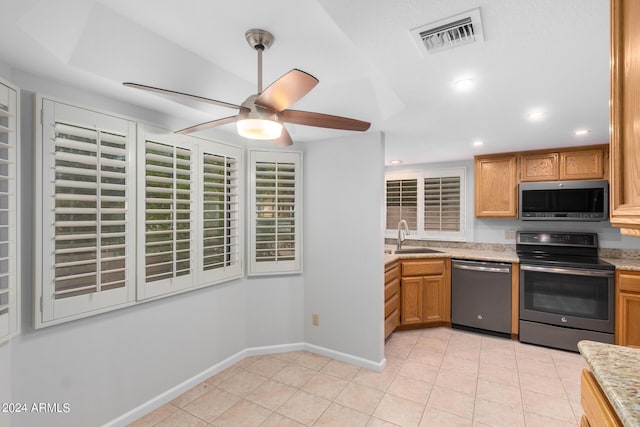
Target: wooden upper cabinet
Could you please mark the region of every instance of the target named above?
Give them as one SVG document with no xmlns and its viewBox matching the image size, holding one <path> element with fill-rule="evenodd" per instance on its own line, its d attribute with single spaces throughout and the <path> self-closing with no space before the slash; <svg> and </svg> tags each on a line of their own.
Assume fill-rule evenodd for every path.
<svg viewBox="0 0 640 427">
<path fill-rule="evenodd" d="M 560 158 L 559 179 L 563 180 L 600 179 L 604 178 L 604 163 L 605 151 L 602 149 L 595 149 L 591 150 L 587 150 L 563 152 L 560 153 Z"/>
<path fill-rule="evenodd" d="M 605 178 L 605 160 L 608 146 L 597 146 L 581 147 L 574 149 L 559 150 L 558 152 L 524 152 L 520 154 L 520 182 L 535 181 L 576 180 L 601 179 Z"/>
<path fill-rule="evenodd" d="M 518 183 L 517 168 L 517 157 L 516 154 L 475 156 L 474 184 L 475 192 L 475 217 L 508 218 L 517 218 L 517 187 Z"/>
<path fill-rule="evenodd" d="M 640 66 L 640 24 L 640 2 L 636 0 L 611 0 L 611 52 L 610 62 L 611 66 L 610 153 L 610 211 L 612 225 L 621 228 L 621 234 L 640 236 Z"/>
<path fill-rule="evenodd" d="M 529 181 L 538 181 L 557 180 L 559 176 L 558 153 L 545 153 L 541 154 L 524 154 L 520 156 L 520 169 L 521 173 L 520 179 L 522 182 Z"/>
</svg>

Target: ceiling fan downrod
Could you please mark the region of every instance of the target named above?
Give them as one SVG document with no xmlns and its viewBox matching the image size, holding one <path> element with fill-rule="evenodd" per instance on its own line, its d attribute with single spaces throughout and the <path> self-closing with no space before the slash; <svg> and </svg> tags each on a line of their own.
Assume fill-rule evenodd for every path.
<svg viewBox="0 0 640 427">
<path fill-rule="evenodd" d="M 250 46 L 257 51 L 258 59 L 257 93 L 259 94 L 263 92 L 262 73 L 262 53 L 270 47 L 274 40 L 274 36 L 268 31 L 261 29 L 248 29 L 245 34 L 246 39 Z"/>
</svg>

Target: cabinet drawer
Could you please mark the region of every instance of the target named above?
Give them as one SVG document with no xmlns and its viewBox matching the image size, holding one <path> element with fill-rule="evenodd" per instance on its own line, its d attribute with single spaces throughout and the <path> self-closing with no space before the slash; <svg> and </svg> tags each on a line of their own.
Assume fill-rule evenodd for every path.
<svg viewBox="0 0 640 427">
<path fill-rule="evenodd" d="M 635 292 L 640 293 L 640 274 L 624 273 L 620 272 L 618 275 L 618 290 L 620 291 Z"/>
<path fill-rule="evenodd" d="M 402 261 L 402 276 L 414 276 L 437 275 L 443 274 L 445 270 L 445 262 L 441 259 L 436 259 L 432 260 Z"/>
<path fill-rule="evenodd" d="M 394 311 L 399 309 L 400 302 L 400 298 L 399 293 L 397 293 L 385 302 L 385 318 L 391 314 Z"/>
<path fill-rule="evenodd" d="M 388 283 L 394 279 L 398 278 L 399 268 L 399 267 L 396 263 L 393 267 L 389 268 L 385 271 L 385 284 Z"/>
<path fill-rule="evenodd" d="M 389 315 L 385 317 L 385 339 L 399 326 L 400 322 L 400 313 L 398 309 L 394 311 Z"/>
<path fill-rule="evenodd" d="M 394 294 L 399 294 L 400 288 L 400 280 L 397 278 L 386 284 L 385 285 L 385 301 L 389 300 Z"/>
</svg>

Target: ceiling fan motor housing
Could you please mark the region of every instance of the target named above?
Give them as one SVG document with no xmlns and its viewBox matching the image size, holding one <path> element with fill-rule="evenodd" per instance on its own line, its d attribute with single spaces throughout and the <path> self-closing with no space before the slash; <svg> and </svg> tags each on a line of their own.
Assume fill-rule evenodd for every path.
<svg viewBox="0 0 640 427">
<path fill-rule="evenodd" d="M 273 43 L 274 37 L 271 33 L 265 30 L 261 29 L 250 29 L 246 31 L 245 36 L 247 41 L 252 48 L 256 50 L 263 51 L 267 50 Z"/>
</svg>

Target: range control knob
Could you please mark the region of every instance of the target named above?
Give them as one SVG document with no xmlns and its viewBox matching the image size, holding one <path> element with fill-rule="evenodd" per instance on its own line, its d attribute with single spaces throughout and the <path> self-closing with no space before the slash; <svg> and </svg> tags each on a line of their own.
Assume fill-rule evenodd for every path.
<svg viewBox="0 0 640 427">
<path fill-rule="evenodd" d="M 478 317 L 477 318 L 478 320 L 482 320 L 483 318 L 484 317 L 480 314 L 476 316 Z"/>
</svg>

